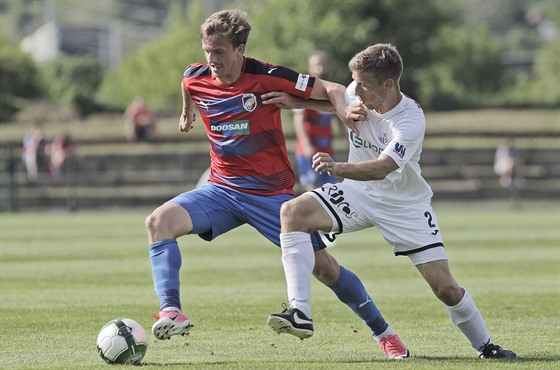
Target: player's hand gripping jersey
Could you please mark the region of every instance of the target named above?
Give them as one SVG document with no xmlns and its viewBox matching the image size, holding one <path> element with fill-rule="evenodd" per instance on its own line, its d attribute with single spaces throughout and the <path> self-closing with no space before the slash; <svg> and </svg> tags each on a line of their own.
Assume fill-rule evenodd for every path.
<svg viewBox="0 0 560 370">
<path fill-rule="evenodd" d="M 423 109 L 412 99 L 403 94 L 400 102 L 391 110 L 383 114 L 379 114 L 373 110 L 368 110 L 368 122 L 357 122 L 361 137 L 356 136 L 351 130 L 349 134 L 349 163 L 364 161 L 378 158 L 382 154 L 389 155 L 400 168 L 388 175 L 384 180 L 360 181 L 345 179 L 344 181 L 351 182 L 353 186 L 374 197 L 377 201 L 398 204 L 416 203 L 420 201 L 429 202 L 433 194 L 431 189 L 422 176 L 419 164 L 426 124 Z M 359 99 L 355 94 L 355 82 L 351 82 L 346 91 L 346 100 L 349 105 Z"/>
<path fill-rule="evenodd" d="M 282 91 L 308 100 L 316 78 L 283 67 L 269 64 L 250 58 L 245 58 L 244 65 L 239 79 L 231 84 L 223 84 L 214 78 L 207 64 L 192 64 L 186 70 L 183 76 L 183 84 L 193 100 L 197 105 L 210 142 L 211 170 L 208 181 L 223 185 L 244 192 L 263 195 L 284 194 L 293 194 L 295 176 L 288 158 L 281 120 L 281 109 L 274 105 L 262 105 L 261 94 L 273 91 Z"/>
</svg>

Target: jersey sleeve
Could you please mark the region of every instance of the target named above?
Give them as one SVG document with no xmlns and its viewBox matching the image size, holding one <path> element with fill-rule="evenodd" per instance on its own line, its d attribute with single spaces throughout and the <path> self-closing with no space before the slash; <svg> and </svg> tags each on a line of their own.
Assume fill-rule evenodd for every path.
<svg viewBox="0 0 560 370">
<path fill-rule="evenodd" d="M 424 139 L 425 127 L 425 120 L 422 114 L 415 114 L 410 116 L 402 118 L 398 125 L 392 129 L 396 131 L 393 138 L 382 153 L 391 157 L 396 162 L 400 169 L 409 161 L 419 148 L 421 148 Z"/>
<path fill-rule="evenodd" d="M 245 72 L 246 73 L 259 75 L 262 82 L 265 86 L 265 90 L 272 91 L 282 91 L 302 98 L 308 100 L 311 94 L 316 80 L 314 76 L 297 72 L 289 68 L 262 62 L 248 57 Z"/>
<path fill-rule="evenodd" d="M 356 83 L 354 80 L 353 82 L 349 84 L 345 91 L 345 99 L 346 103 L 348 106 L 360 102 L 360 98 L 356 96 L 355 91 Z"/>
</svg>

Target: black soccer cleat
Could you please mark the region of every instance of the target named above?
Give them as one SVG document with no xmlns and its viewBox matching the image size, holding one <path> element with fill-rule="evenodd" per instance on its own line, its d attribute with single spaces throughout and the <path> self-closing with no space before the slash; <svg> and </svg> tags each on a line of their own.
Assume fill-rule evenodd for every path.
<svg viewBox="0 0 560 370">
<path fill-rule="evenodd" d="M 511 360 L 516 359 L 517 355 L 512 351 L 501 347 L 490 342 L 485 344 L 480 353 L 478 358 L 488 359 Z"/>
<path fill-rule="evenodd" d="M 271 329 L 279 334 L 284 333 L 291 334 L 301 339 L 310 338 L 313 334 L 313 326 L 312 319 L 308 318 L 305 314 L 298 309 L 294 308 L 286 308 L 282 313 L 272 314 L 268 317 L 267 323 L 271 328 Z"/>
</svg>

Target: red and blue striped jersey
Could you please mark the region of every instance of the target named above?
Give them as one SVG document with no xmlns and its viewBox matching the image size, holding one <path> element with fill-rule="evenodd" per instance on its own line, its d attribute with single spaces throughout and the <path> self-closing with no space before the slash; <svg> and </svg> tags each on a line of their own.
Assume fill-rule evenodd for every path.
<svg viewBox="0 0 560 370">
<path fill-rule="evenodd" d="M 210 143 L 211 167 L 209 181 L 247 193 L 263 195 L 292 194 L 295 181 L 295 176 L 288 157 L 281 119 L 281 109 L 274 105 L 262 105 L 261 94 L 273 91 L 282 91 L 308 100 L 316 78 L 302 74 L 285 67 L 265 63 L 252 58 L 245 58 L 241 74 L 237 81 L 231 84 L 223 84 L 214 78 L 208 65 L 199 63 L 190 65 L 183 74 L 183 84 L 197 106 L 203 121 Z"/>
<path fill-rule="evenodd" d="M 333 114 L 309 109 L 303 109 L 304 121 L 304 129 L 310 140 L 311 144 L 316 152 L 324 152 L 333 155 L 332 139 L 333 135 L 331 124 Z M 296 142 L 295 154 L 304 155 L 304 147 L 298 139 Z"/>
</svg>

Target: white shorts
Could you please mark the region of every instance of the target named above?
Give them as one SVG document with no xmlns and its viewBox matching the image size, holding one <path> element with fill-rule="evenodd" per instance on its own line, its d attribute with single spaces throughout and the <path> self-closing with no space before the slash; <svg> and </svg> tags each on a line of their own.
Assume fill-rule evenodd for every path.
<svg viewBox="0 0 560 370">
<path fill-rule="evenodd" d="M 429 203 L 419 203 L 403 205 L 394 205 L 377 202 L 375 198 L 355 189 L 347 182 L 334 184 L 326 184 L 306 194 L 313 196 L 321 205 L 333 220 L 333 226 L 330 232 L 331 237 L 337 234 L 352 232 L 372 227 L 379 229 L 383 237 L 392 247 L 395 255 L 407 255 L 415 265 L 438 260 L 447 260 L 443 242 L 435 213 Z"/>
</svg>

